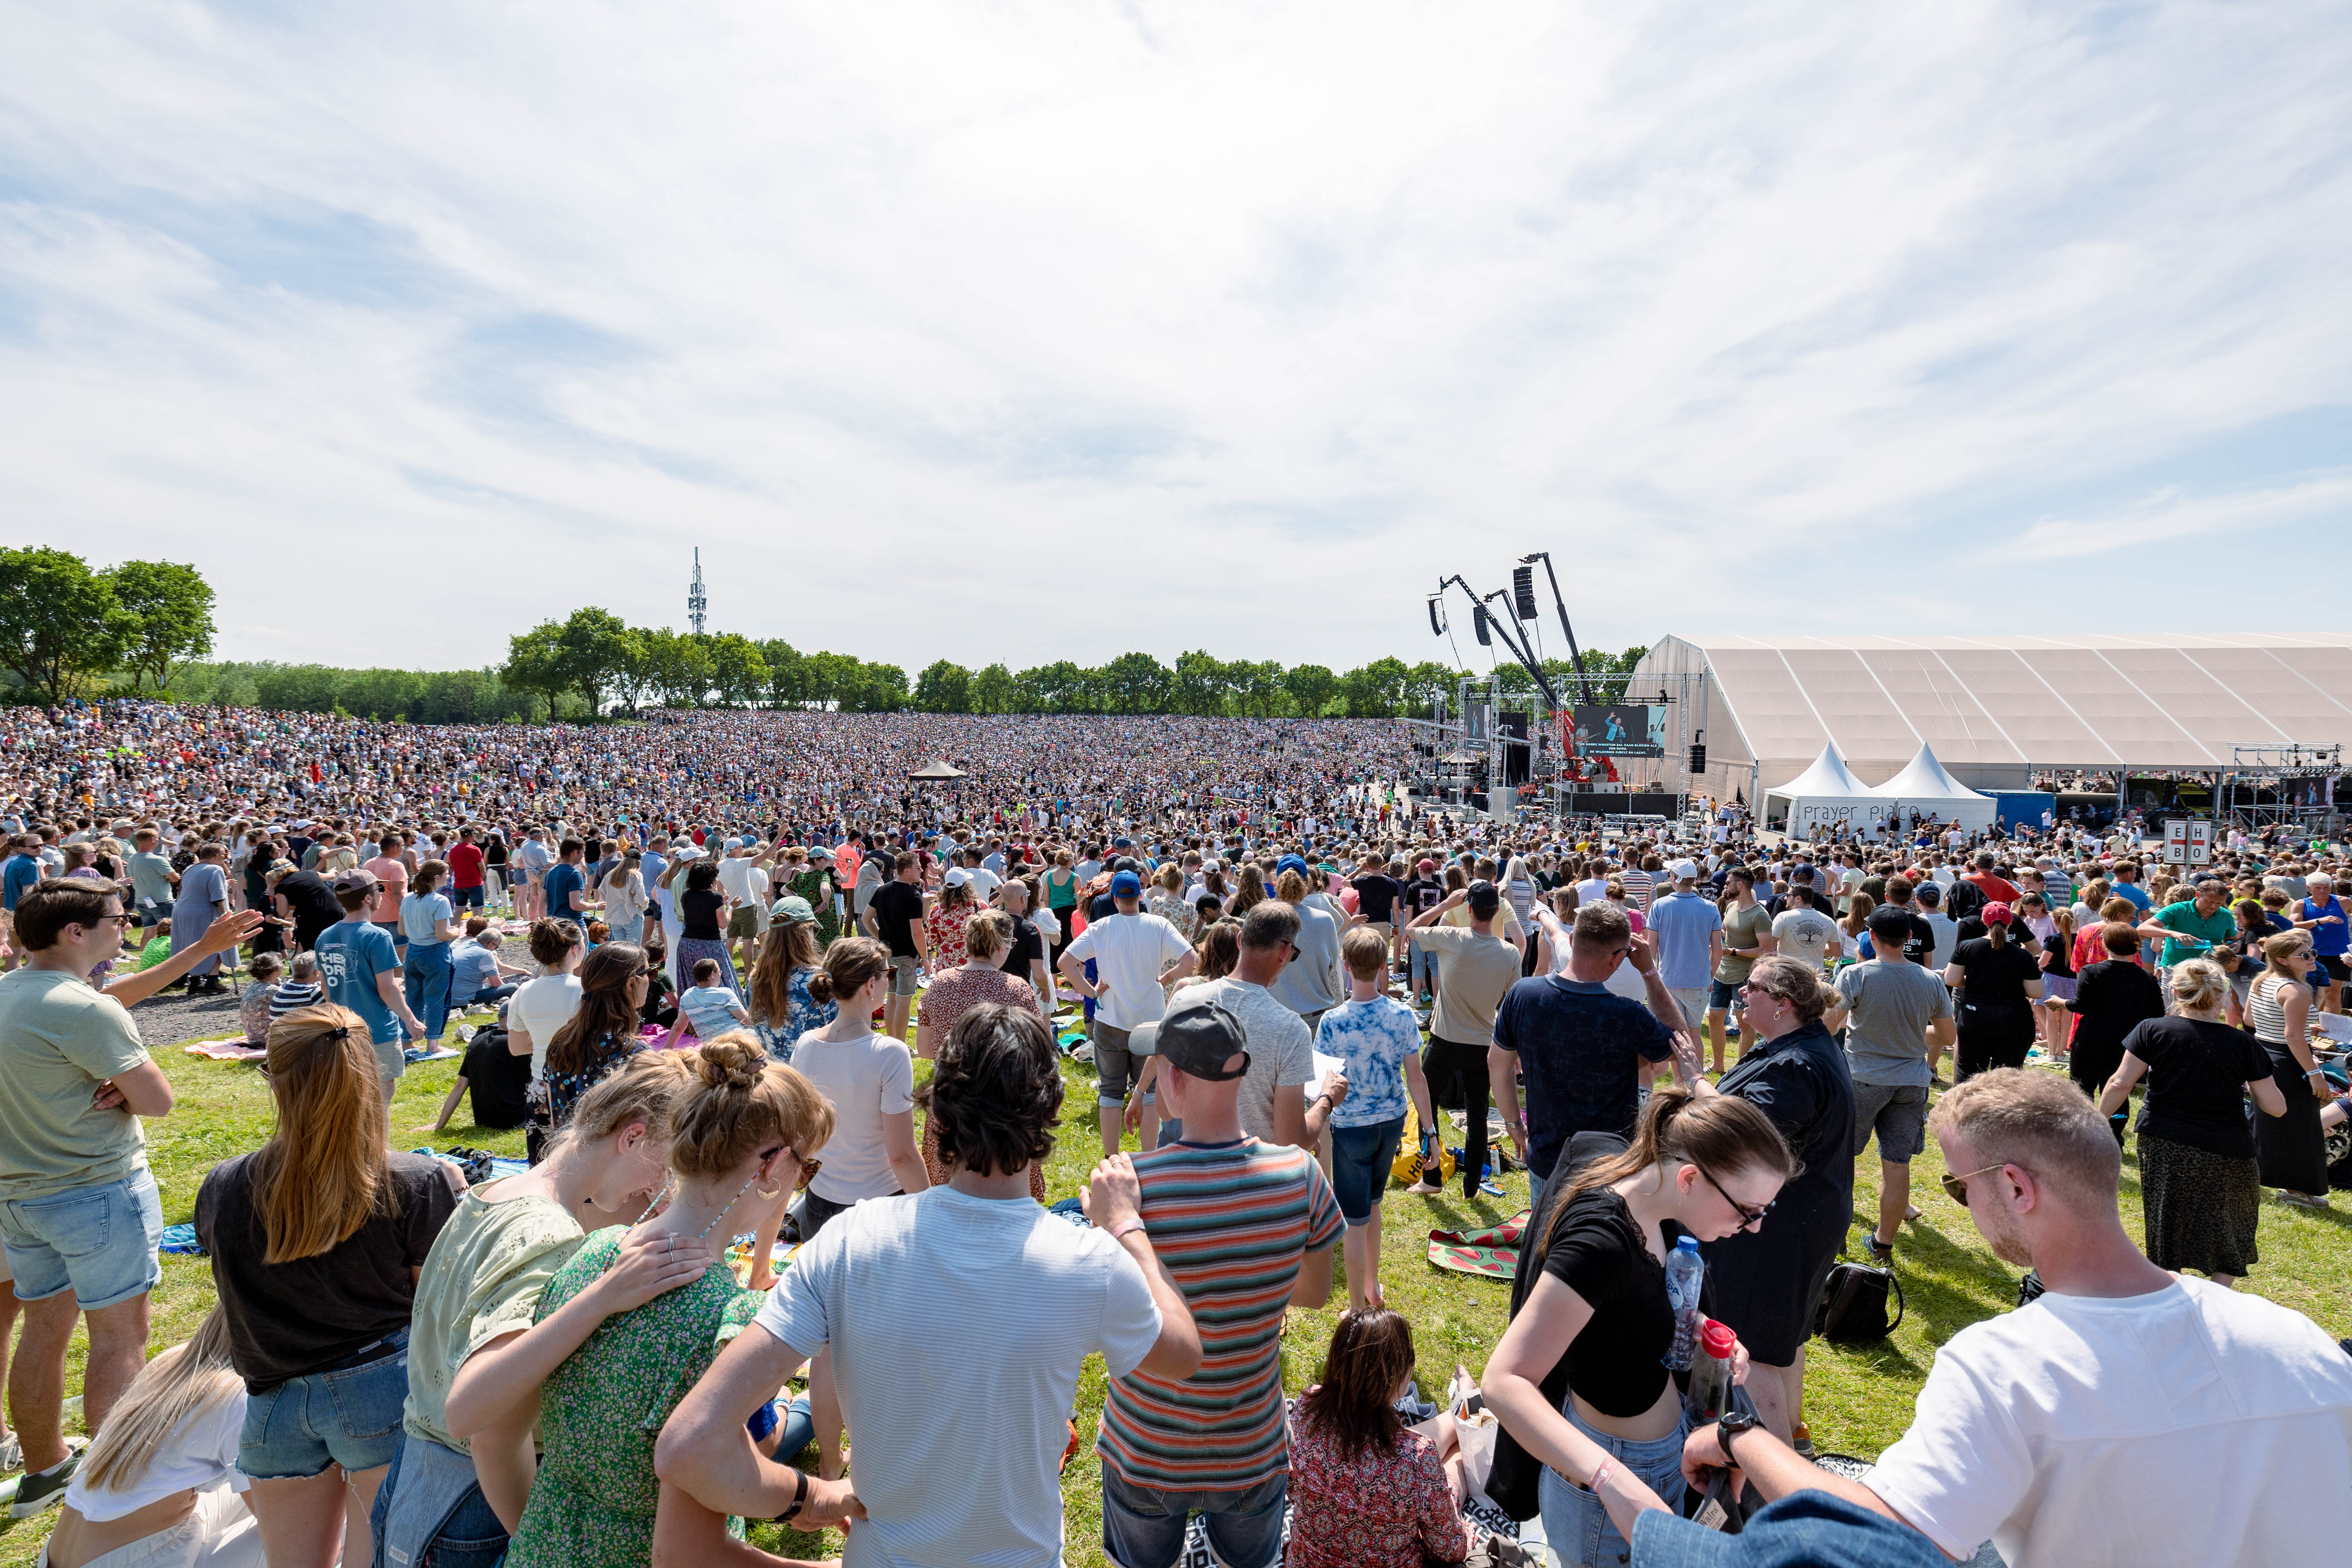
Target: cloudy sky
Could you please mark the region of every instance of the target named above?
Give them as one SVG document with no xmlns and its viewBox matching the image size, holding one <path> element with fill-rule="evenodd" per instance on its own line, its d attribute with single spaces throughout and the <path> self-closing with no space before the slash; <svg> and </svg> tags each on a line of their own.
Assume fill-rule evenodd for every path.
<svg viewBox="0 0 2352 1568">
<path fill-rule="evenodd" d="M 1583 641 L 1610 648 L 1691 630 L 2339 629 L 2352 473 L 2352 23 L 2344 4 L 2079 5 L 1016 4 L 0 4 L 0 540 L 196 562 L 218 588 L 224 656 L 456 668 L 501 658 L 508 633 L 593 602 L 644 625 L 682 624 L 691 549 L 701 547 L 715 626 L 899 662 L 1098 660 L 1131 647 L 1331 663 L 1435 653 L 1422 601 L 1441 572 L 1500 587 L 1518 553 L 1552 552 Z"/>
</svg>

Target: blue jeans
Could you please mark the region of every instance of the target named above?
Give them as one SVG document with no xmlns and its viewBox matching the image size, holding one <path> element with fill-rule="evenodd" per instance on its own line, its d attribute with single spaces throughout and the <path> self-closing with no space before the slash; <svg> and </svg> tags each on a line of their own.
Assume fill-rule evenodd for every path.
<svg viewBox="0 0 2352 1568">
<path fill-rule="evenodd" d="M 1329 1130 L 1332 1142 L 1331 1182 L 1345 1223 L 1351 1227 L 1369 1224 L 1387 1184 L 1401 1141 L 1404 1119 L 1401 1116 L 1386 1121 L 1360 1127 L 1334 1127 Z"/>
<path fill-rule="evenodd" d="M 498 1568 L 509 1548 L 509 1534 L 476 1484 L 466 1490 L 418 1561 L 408 1568 Z M 401 1475 L 403 1457 L 416 1440 L 405 1435 L 379 1486 L 371 1512 L 372 1537 L 374 1544 L 372 1568 L 387 1568 L 384 1548 L 388 1515 Z"/>
<path fill-rule="evenodd" d="M 148 1294 L 162 1279 L 156 1250 L 163 1235 L 159 1188 L 151 1172 L 143 1168 L 121 1180 L 33 1198 L 0 1201 L 0 1236 L 20 1301 L 45 1300 L 72 1289 L 77 1306 L 87 1312 L 115 1306 Z"/>
<path fill-rule="evenodd" d="M 1409 993 L 1415 997 L 1433 986 L 1438 976 L 1434 954 L 1408 939 L 1409 966 Z"/>
<path fill-rule="evenodd" d="M 624 942 L 635 945 L 642 945 L 645 920 L 643 914 L 631 921 L 609 922 L 609 941 L 615 942 Z"/>
<path fill-rule="evenodd" d="M 387 1465 L 401 1447 L 407 1386 L 406 1329 L 386 1342 L 381 1355 L 357 1365 L 290 1379 L 259 1394 L 247 1393 L 238 1458 L 239 1471 L 254 1479 L 304 1479 L 323 1473 L 332 1463 L 352 1473 Z"/>
<path fill-rule="evenodd" d="M 409 944 L 404 961 L 404 993 L 409 1008 L 424 1021 L 428 1041 L 437 1044 L 445 1034 L 453 967 L 448 942 L 415 942 Z"/>
<path fill-rule="evenodd" d="M 1631 1561 L 1631 1549 L 1597 1497 L 1546 1467 L 1538 1478 L 1538 1501 L 1548 1543 L 1562 1563 L 1573 1568 L 1620 1568 Z M 1689 1429 L 1687 1418 L 1679 1421 L 1672 1432 L 1657 1439 L 1639 1441 L 1607 1435 L 1580 1417 L 1571 1405 L 1563 1414 L 1575 1428 L 1646 1485 L 1673 1510 L 1679 1513 L 1685 1489 L 1681 1468 L 1684 1442 Z"/>
<path fill-rule="evenodd" d="M 1183 1492 L 1160 1490 L 1129 1484 L 1107 1464 L 1102 1470 L 1102 1518 L 1105 1555 L 1120 1568 L 1177 1568 L 1192 1512 L 1203 1514 L 1212 1552 L 1227 1568 L 1271 1568 L 1280 1560 L 1286 1511 L 1286 1472 L 1244 1489 Z"/>
</svg>

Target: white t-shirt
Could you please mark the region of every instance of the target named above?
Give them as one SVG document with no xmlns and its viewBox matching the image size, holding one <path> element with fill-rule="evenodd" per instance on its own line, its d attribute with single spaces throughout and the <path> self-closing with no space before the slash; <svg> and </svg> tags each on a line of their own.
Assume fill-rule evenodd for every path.
<svg viewBox="0 0 2352 1568">
<path fill-rule="evenodd" d="M 1589 878 L 1573 883 L 1573 889 L 1578 898 L 1580 908 L 1601 902 L 1606 897 L 1607 879 L 1603 878 Z"/>
<path fill-rule="evenodd" d="M 238 1494 L 247 1490 L 248 1481 L 236 1467 L 247 1400 L 241 1395 L 221 1401 L 185 1421 L 162 1442 L 147 1468 L 127 1490 L 98 1490 L 78 1476 L 68 1484 L 64 1501 L 93 1524 L 114 1521 L 184 1489 L 206 1490 L 224 1485 Z"/>
<path fill-rule="evenodd" d="M 1829 944 L 1843 942 L 1843 931 L 1833 920 L 1811 908 L 1790 908 L 1775 917 L 1770 929 L 1781 952 L 1796 959 L 1817 972 L 1822 968 Z"/>
<path fill-rule="evenodd" d="M 531 1077 L 534 1081 L 543 1080 L 547 1048 L 553 1036 L 579 1009 L 583 987 L 577 974 L 547 974 L 524 982 L 508 1001 L 509 1027 L 521 1026 L 531 1039 Z"/>
<path fill-rule="evenodd" d="M 987 904 L 1004 879 L 1000 874 L 988 869 L 984 864 L 982 868 L 967 868 L 967 874 L 970 879 L 972 896 L 978 903 Z"/>
<path fill-rule="evenodd" d="M 1937 1351 L 1909 1431 L 1884 1454 L 1865 1484 L 1950 1555 L 1964 1558 L 1990 1538 L 2011 1568 L 2077 1568 L 2088 1564 L 2175 1563 L 2207 1568 L 2315 1568 L 2344 1563 L 2352 1534 L 2352 1359 L 2302 1313 L 2195 1278 L 2157 1291 L 2115 1300 L 2050 1293 L 2020 1310 L 1963 1329 Z"/>
<path fill-rule="evenodd" d="M 874 1033 L 850 1042 L 826 1042 L 814 1029 L 803 1035 L 793 1050 L 792 1064 L 835 1106 L 835 1130 L 820 1153 L 823 1165 L 810 1190 L 829 1203 L 844 1205 L 899 1192 L 900 1181 L 892 1170 L 883 1143 L 882 1117 L 910 1111 L 913 1079 L 910 1052 L 905 1044 Z"/>
<path fill-rule="evenodd" d="M 757 1326 L 803 1355 L 830 1347 L 838 1369 L 845 1413 L 859 1444 L 857 1491 L 868 1517 L 849 1532 L 844 1568 L 891 1568 L 956 1561 L 1013 1568 L 1058 1568 L 1064 1546 L 1059 1468 L 1084 1358 L 1099 1353 L 1113 1381 L 1134 1371 L 1157 1340 L 1162 1322 L 1140 1268 L 1116 1241 L 1048 1214 L 1029 1199 L 979 1199 L 942 1187 L 864 1204 L 833 1221 L 796 1256 L 757 1317 Z M 942 1418 L 942 1391 L 971 1393 L 987 1412 L 988 1441 L 973 1443 L 969 1422 Z"/>
<path fill-rule="evenodd" d="M 1116 914 L 1092 923 L 1065 951 L 1082 961 L 1091 958 L 1096 963 L 1098 984 L 1108 989 L 1096 1002 L 1096 1016 L 1114 1028 L 1130 1029 L 1162 1019 L 1166 1000 L 1158 977 L 1190 951 L 1190 944 L 1171 923 L 1156 914 Z"/>
</svg>

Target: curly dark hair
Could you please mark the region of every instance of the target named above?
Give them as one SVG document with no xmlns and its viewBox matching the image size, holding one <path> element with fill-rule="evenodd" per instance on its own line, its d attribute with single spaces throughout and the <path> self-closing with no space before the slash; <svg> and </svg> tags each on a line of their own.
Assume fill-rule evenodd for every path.
<svg viewBox="0 0 2352 1568">
<path fill-rule="evenodd" d="M 973 1008 L 956 1023 L 940 1050 L 931 1085 L 931 1121 L 938 1129 L 941 1159 L 982 1175 L 1008 1174 L 1049 1156 L 1055 1144 L 1049 1130 L 1058 1125 L 1065 1093 L 1051 1031 L 1037 1015 L 1024 1008 L 987 1003 Z"/>
</svg>

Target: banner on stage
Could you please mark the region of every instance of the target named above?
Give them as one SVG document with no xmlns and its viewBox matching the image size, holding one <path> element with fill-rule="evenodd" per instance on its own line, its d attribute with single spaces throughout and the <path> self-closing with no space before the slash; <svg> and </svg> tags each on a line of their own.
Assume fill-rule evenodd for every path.
<svg viewBox="0 0 2352 1568">
<path fill-rule="evenodd" d="M 1574 740 L 1579 753 L 1591 756 L 1659 758 L 1664 756 L 1668 710 L 1667 705 L 1581 704 L 1574 705 Z"/>
</svg>

